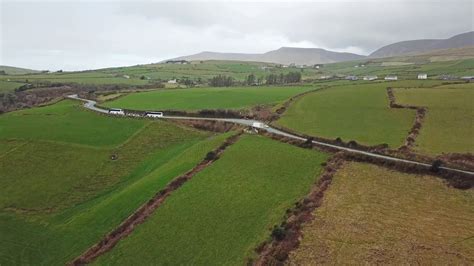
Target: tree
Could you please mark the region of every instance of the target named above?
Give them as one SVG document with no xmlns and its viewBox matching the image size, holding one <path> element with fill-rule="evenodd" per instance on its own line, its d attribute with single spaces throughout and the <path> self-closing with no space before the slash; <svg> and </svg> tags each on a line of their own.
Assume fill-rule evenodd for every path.
<svg viewBox="0 0 474 266">
<path fill-rule="evenodd" d="M 232 77 L 223 75 L 219 75 L 210 79 L 209 84 L 214 87 L 228 87 L 233 85 L 234 81 Z"/>
<path fill-rule="evenodd" d="M 254 74 L 253 73 L 247 76 L 247 85 L 252 85 L 256 82 L 256 78 Z"/>
</svg>

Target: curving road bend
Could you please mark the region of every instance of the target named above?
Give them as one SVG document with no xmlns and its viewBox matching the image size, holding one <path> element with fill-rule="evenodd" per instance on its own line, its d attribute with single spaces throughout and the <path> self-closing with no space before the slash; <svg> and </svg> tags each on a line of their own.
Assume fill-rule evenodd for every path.
<svg viewBox="0 0 474 266">
<path fill-rule="evenodd" d="M 260 121 L 255 120 L 224 118 L 191 117 L 179 116 L 163 116 L 162 119 L 171 119 L 194 120 L 202 120 L 217 121 L 228 122 L 248 126 L 253 126 L 254 122 L 264 126 L 258 128 L 267 132 L 286 137 L 299 140 L 306 141 L 306 139 L 271 127 Z M 431 167 L 431 165 L 426 163 L 393 157 L 346 147 L 339 146 L 319 141 L 312 140 L 312 142 L 317 145 L 359 154 L 390 161 L 401 162 L 409 164 Z M 108 114 L 108 110 L 100 108 L 96 106 L 96 101 L 80 98 L 79 98 L 77 94 L 66 96 L 71 99 L 83 101 L 84 103 L 84 107 L 93 111 L 101 113 Z M 440 169 L 472 175 L 474 176 L 474 172 L 470 171 L 464 170 L 441 166 Z"/>
</svg>

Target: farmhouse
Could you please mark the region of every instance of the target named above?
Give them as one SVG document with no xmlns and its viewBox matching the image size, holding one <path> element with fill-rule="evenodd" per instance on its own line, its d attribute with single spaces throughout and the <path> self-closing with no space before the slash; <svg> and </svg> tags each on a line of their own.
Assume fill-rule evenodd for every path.
<svg viewBox="0 0 474 266">
<path fill-rule="evenodd" d="M 163 117 L 163 112 L 146 112 L 145 116 L 147 117 L 154 118 L 158 118 Z"/>
<path fill-rule="evenodd" d="M 125 115 L 124 111 L 122 109 L 118 109 L 112 108 L 113 109 L 109 109 L 108 113 L 110 114 L 117 115 Z"/>
<path fill-rule="evenodd" d="M 358 80 L 358 77 L 354 75 L 348 75 L 350 76 L 346 76 L 345 79 L 348 80 L 354 81 Z"/>
<path fill-rule="evenodd" d="M 323 67 L 323 64 L 315 64 L 314 66 L 313 64 L 313 68 L 318 69 L 319 69 Z"/>
<path fill-rule="evenodd" d="M 131 77 L 128 75 L 123 75 L 123 78 L 128 79 Z"/>
<path fill-rule="evenodd" d="M 364 75 L 363 80 L 368 81 L 378 80 L 377 79 L 379 78 L 375 75 L 371 75 L 369 76 L 365 76 Z"/>
<path fill-rule="evenodd" d="M 171 79 L 173 80 L 170 80 L 166 83 L 171 84 L 176 84 L 177 82 L 177 80 L 175 79 Z"/>
<path fill-rule="evenodd" d="M 390 74 L 392 75 L 388 75 L 383 79 L 388 80 L 398 80 L 398 77 L 395 75 L 394 75 Z"/>
<path fill-rule="evenodd" d="M 417 78 L 420 79 L 427 79 L 427 74 L 425 73 L 421 73 L 419 74 L 418 74 Z"/>
</svg>

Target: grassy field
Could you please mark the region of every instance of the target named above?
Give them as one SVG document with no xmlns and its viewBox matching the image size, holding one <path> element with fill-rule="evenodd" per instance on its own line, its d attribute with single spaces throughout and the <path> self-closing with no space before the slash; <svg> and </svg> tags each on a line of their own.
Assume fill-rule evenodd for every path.
<svg viewBox="0 0 474 266">
<path fill-rule="evenodd" d="M 360 84 L 356 82 L 351 85 L 334 87 L 309 94 L 299 99 L 291 105 L 281 118 L 275 124 L 307 134 L 333 139 L 339 137 L 346 141 L 353 140 L 363 144 L 372 145 L 387 143 L 391 147 L 395 148 L 402 145 L 407 134 L 412 125 L 414 118 L 414 110 L 392 109 L 388 106 L 388 99 L 385 87 L 403 84 L 416 84 L 421 87 L 422 83 L 410 82 L 386 83 Z M 428 85 L 433 82 L 428 82 L 422 84 Z"/>
<path fill-rule="evenodd" d="M 24 85 L 24 83 L 14 82 L 0 80 L 0 93 L 3 93 L 12 91 L 17 88 L 23 85 Z"/>
<path fill-rule="evenodd" d="M 222 143 L 229 134 L 214 135 L 165 122 L 109 118 L 78 108 L 74 102 L 64 101 L 51 106 L 10 113 L 0 116 L 1 129 L 8 129 L 0 133 L 0 179 L 2 186 L 0 193 L 0 233 L 2 240 L 0 247 L 0 265 L 18 264 L 64 264 L 76 256 L 117 225 L 175 177 L 189 170 L 202 160 L 207 153 Z M 99 128 L 100 138 L 94 137 L 98 132 L 87 127 Z M 11 128 L 15 126 L 20 134 L 13 134 Z M 53 124 L 60 133 L 50 130 Z M 51 131 L 47 135 L 40 131 Z M 27 116 L 30 120 L 21 120 Z M 115 154 L 115 160 L 110 159 Z"/>
<path fill-rule="evenodd" d="M 315 88 L 310 86 L 304 87 L 243 87 L 221 88 L 203 88 L 185 89 L 163 90 L 130 94 L 112 101 L 106 102 L 102 105 L 109 107 L 117 107 L 140 110 L 189 110 L 212 109 L 237 109 L 262 104 L 274 104 L 283 101 L 292 96 Z"/>
<path fill-rule="evenodd" d="M 474 85 L 470 84 L 460 84 L 458 85 L 448 85 L 432 88 L 420 88 L 398 89 L 394 90 L 395 96 L 398 103 L 419 106 L 427 107 L 428 111 L 420 133 L 415 142 L 417 151 L 430 154 L 474 152 L 474 140 L 473 136 L 474 128 Z"/>
<path fill-rule="evenodd" d="M 413 175 L 392 171 L 372 165 L 357 163 L 348 163 L 336 174 L 330 187 L 325 194 L 322 206 L 314 212 L 315 219 L 304 226 L 302 239 L 299 248 L 291 253 L 289 263 L 295 265 L 324 264 L 333 264 L 342 265 L 346 264 L 423 265 L 468 265 L 474 262 L 474 190 L 463 191 L 447 187 L 438 177 Z"/>
<path fill-rule="evenodd" d="M 102 147 L 106 146 L 111 147 L 119 144 L 123 142 L 148 123 L 149 121 L 124 118 L 116 118 L 99 115 L 88 111 L 79 106 L 79 102 L 71 100 L 65 100 L 53 105 L 7 113 L 0 116 L 0 139 L 45 140 L 81 144 Z"/>
<path fill-rule="evenodd" d="M 281 220 L 286 210 L 296 201 L 305 195 L 315 181 L 321 169 L 320 164 L 326 160 L 327 155 L 277 142 L 263 137 L 247 135 L 228 149 L 218 161 L 198 174 L 170 196 L 144 224 L 139 226 L 131 235 L 123 240 L 110 252 L 98 259 L 97 264 L 126 265 L 130 264 L 153 265 L 241 265 L 246 263 L 246 258 L 254 256 L 254 248 L 270 235 L 271 228 Z"/>
</svg>

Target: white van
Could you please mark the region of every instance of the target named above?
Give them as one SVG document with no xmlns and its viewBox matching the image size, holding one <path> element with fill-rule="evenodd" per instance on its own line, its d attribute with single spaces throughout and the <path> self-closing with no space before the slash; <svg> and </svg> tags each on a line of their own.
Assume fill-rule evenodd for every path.
<svg viewBox="0 0 474 266">
<path fill-rule="evenodd" d="M 269 127 L 265 124 L 261 122 L 253 122 L 252 125 L 252 127 L 257 128 L 267 128 Z"/>
<path fill-rule="evenodd" d="M 147 117 L 154 118 L 159 118 L 163 117 L 163 112 L 148 112 L 144 115 Z"/>
</svg>

